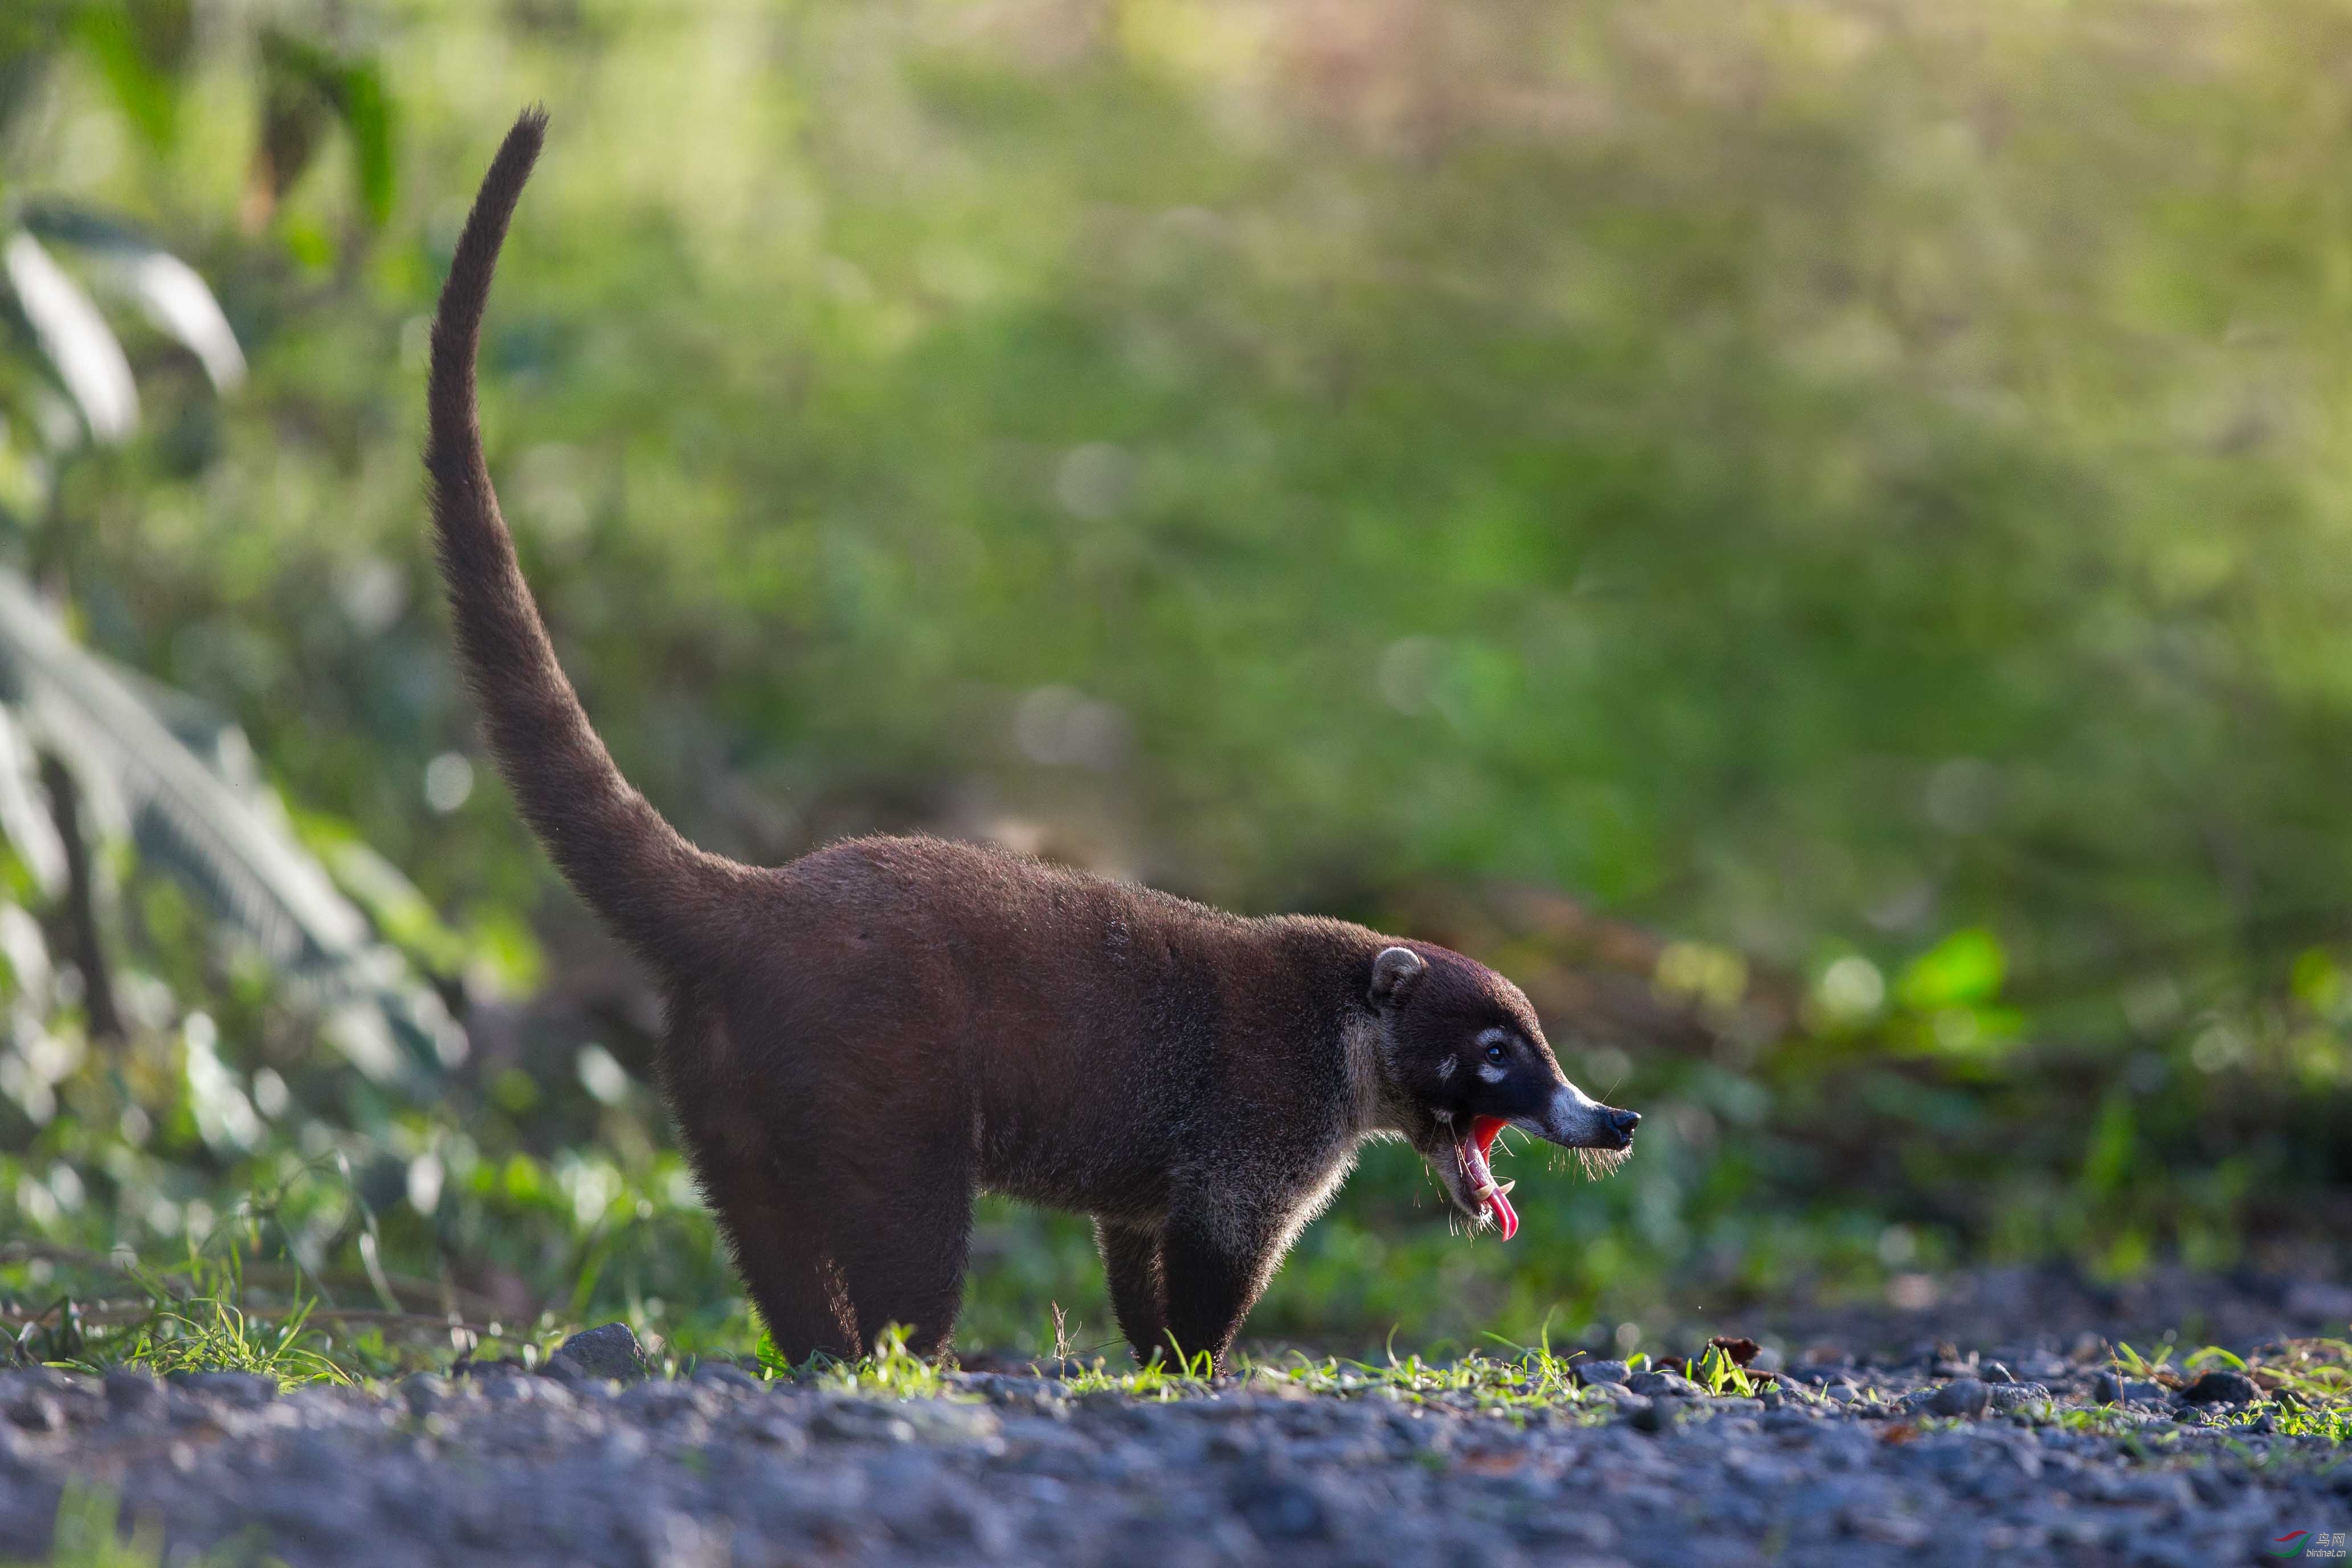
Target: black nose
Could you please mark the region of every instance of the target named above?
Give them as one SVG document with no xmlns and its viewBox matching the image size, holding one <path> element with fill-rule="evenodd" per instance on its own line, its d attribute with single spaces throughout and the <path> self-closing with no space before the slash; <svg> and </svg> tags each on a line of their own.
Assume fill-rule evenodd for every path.
<svg viewBox="0 0 2352 1568">
<path fill-rule="evenodd" d="M 1612 1130 L 1622 1137 L 1630 1139 L 1642 1119 L 1638 1113 L 1630 1110 L 1613 1110 L 1608 1113 L 1608 1121 Z"/>
</svg>

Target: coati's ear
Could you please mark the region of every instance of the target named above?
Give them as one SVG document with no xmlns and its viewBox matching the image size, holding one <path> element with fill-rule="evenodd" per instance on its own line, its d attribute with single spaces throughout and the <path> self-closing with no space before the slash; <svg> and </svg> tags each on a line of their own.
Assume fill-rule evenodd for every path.
<svg viewBox="0 0 2352 1568">
<path fill-rule="evenodd" d="M 1374 961 L 1369 995 L 1375 1005 L 1394 1007 L 1402 1005 L 1427 966 L 1423 959 L 1409 949 L 1393 946 L 1381 951 Z"/>
</svg>

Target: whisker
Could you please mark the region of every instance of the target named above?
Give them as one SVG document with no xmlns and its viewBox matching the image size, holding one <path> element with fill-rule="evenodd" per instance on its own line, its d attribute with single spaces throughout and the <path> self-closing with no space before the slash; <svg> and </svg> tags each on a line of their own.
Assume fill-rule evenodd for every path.
<svg viewBox="0 0 2352 1568">
<path fill-rule="evenodd" d="M 1573 1152 L 1588 1179 L 1600 1180 L 1615 1172 L 1632 1155 L 1629 1150 L 1580 1149 Z"/>
</svg>

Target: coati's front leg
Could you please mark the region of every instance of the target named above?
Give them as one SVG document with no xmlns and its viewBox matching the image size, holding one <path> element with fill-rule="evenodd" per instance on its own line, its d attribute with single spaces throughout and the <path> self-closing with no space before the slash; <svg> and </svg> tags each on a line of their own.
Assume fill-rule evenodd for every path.
<svg viewBox="0 0 2352 1568">
<path fill-rule="evenodd" d="M 1147 1362 L 1155 1349 L 1166 1349 L 1166 1312 L 1160 1232 L 1157 1227 L 1129 1226 L 1097 1218 L 1096 1225 L 1097 1246 L 1104 1261 L 1108 1289 L 1116 1318 L 1139 1363 Z"/>
<path fill-rule="evenodd" d="M 1280 1216 L 1206 1205 L 1172 1211 L 1162 1236 L 1161 1258 L 1165 1294 L 1165 1335 L 1172 1344 L 1176 1365 L 1207 1352 L 1215 1369 L 1222 1372 L 1241 1323 L 1264 1289 L 1279 1262 L 1286 1230 Z"/>
</svg>

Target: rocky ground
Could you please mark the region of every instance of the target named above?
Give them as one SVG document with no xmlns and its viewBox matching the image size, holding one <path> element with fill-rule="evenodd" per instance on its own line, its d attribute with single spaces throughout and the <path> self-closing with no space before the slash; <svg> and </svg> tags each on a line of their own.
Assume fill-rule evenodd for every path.
<svg viewBox="0 0 2352 1568">
<path fill-rule="evenodd" d="M 534 1374 L 506 1364 L 366 1389 L 317 1384 L 289 1391 L 244 1373 L 87 1376 L 37 1369 L 0 1376 L 0 1561 L 47 1554 L 60 1509 L 113 1508 L 163 1533 L 163 1561 L 407 1563 L 741 1564 L 849 1563 L 1674 1564 L 2252 1563 L 2291 1553 L 2335 1557 L 2352 1525 L 2352 1448 L 2287 1430 L 2309 1419 L 2227 1368 L 2179 1388 L 2122 1380 L 2092 1338 L 2074 1331 L 1969 1350 L 1930 1341 L 1856 1353 L 1832 1342 L 1763 1352 L 1758 1398 L 1717 1397 L 1671 1375 L 1590 1360 L 1412 1376 L 1260 1373 L 1165 1402 L 1088 1386 L 1102 1380 L 984 1370 L 946 1375 L 940 1394 L 904 1399 L 839 1379 L 767 1384 L 733 1364 L 704 1365 L 684 1380 L 643 1379 L 625 1329 L 598 1330 Z"/>
</svg>

